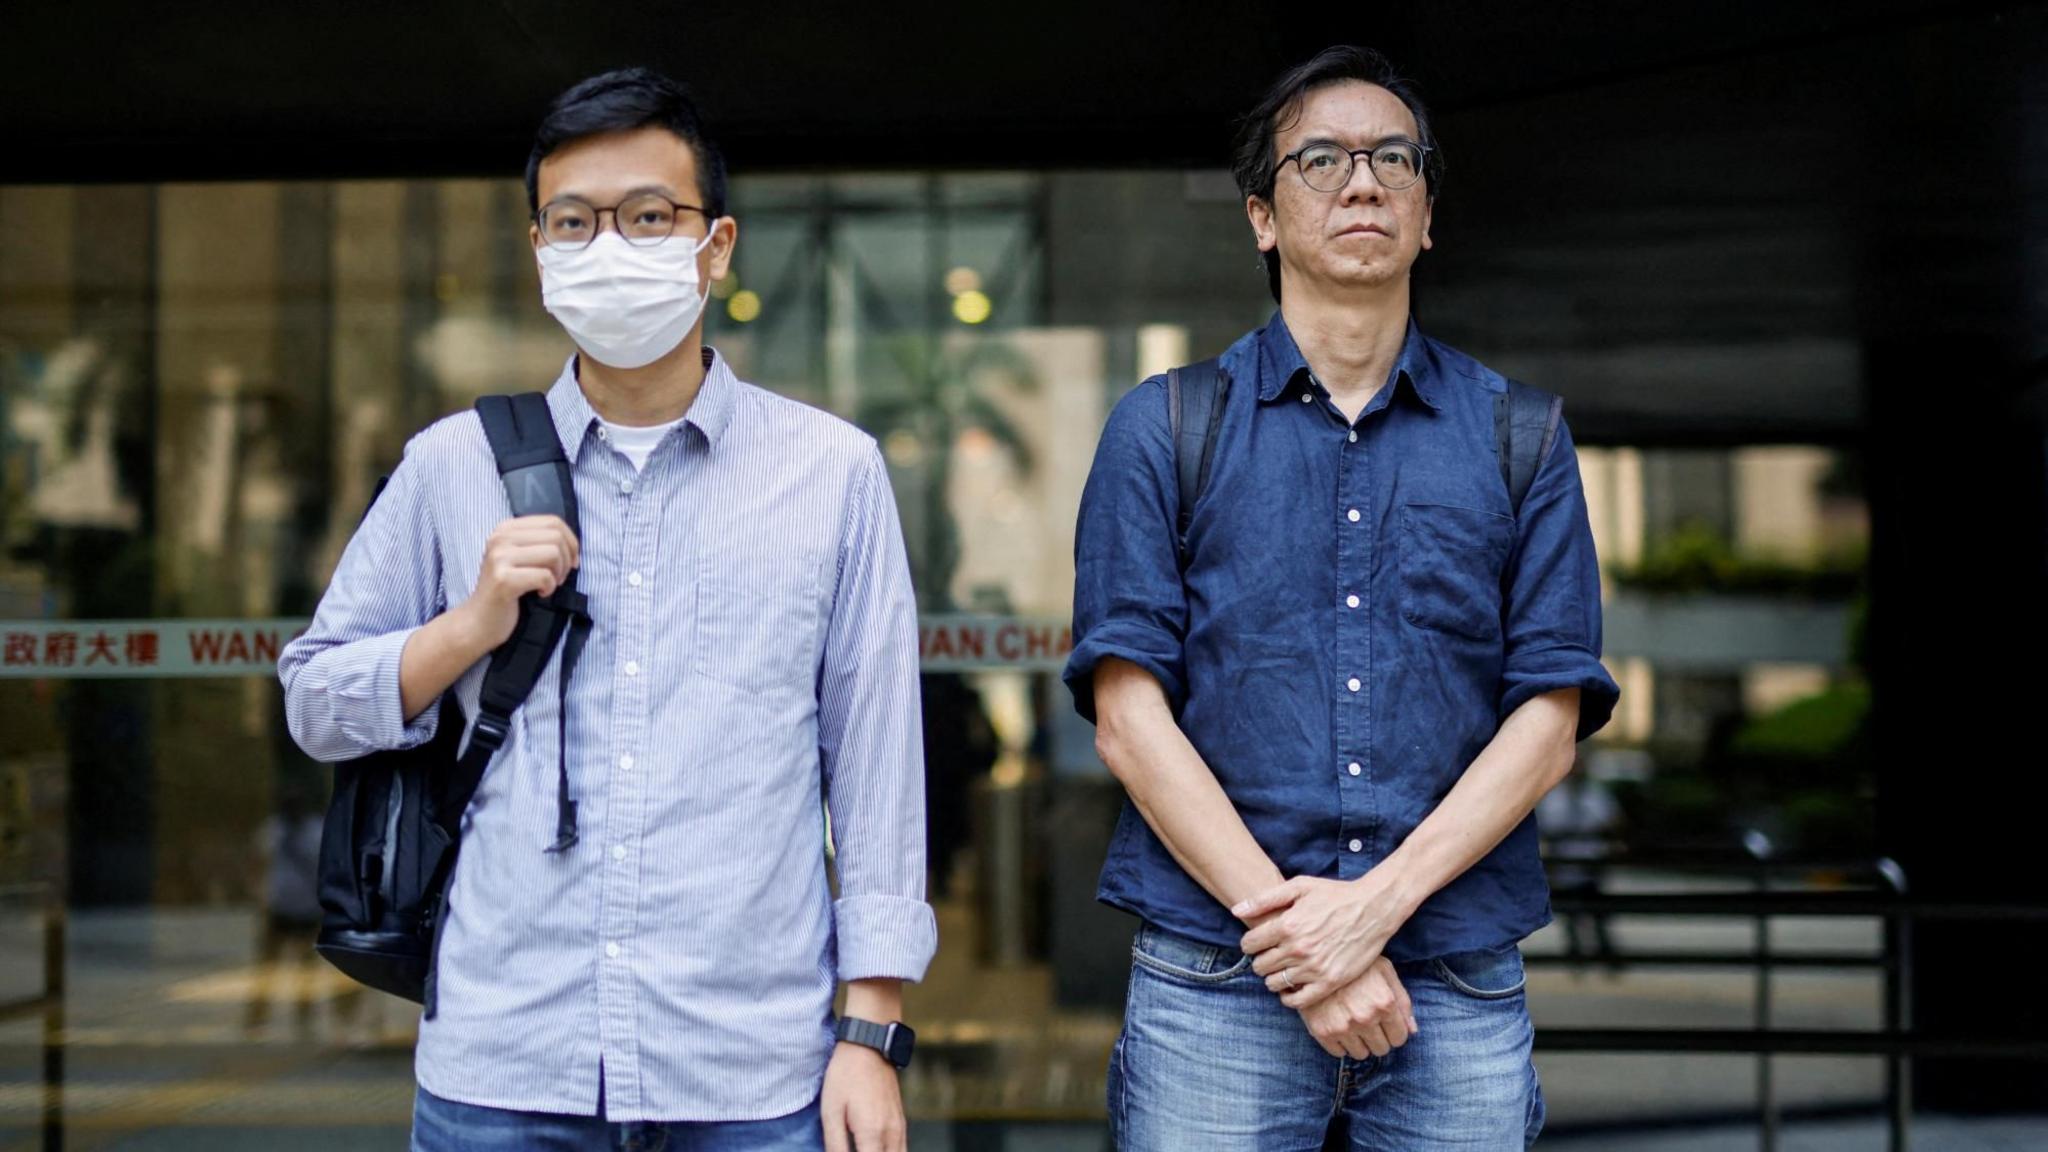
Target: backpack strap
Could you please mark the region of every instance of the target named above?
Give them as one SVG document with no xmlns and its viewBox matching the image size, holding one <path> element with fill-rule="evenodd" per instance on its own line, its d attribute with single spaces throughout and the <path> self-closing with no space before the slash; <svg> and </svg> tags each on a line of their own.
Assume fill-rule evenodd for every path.
<svg viewBox="0 0 2048 1152">
<path fill-rule="evenodd" d="M 578 571 L 572 570 L 548 599 L 531 593 L 521 597 L 519 619 L 510 638 L 492 654 L 479 697 L 479 713 L 473 726 L 463 779 L 472 794 L 486 764 L 509 732 L 511 715 L 530 694 L 559 643 L 564 651 L 558 683 L 562 706 L 559 710 L 557 837 L 548 852 L 564 851 L 577 841 L 577 803 L 570 798 L 566 759 L 567 687 L 591 625 L 585 596 L 577 590 Z M 491 446 L 514 516 L 556 515 L 580 538 L 580 522 L 571 473 L 544 394 L 534 393 L 480 396 L 475 404 Z"/>
<path fill-rule="evenodd" d="M 425 1019 L 436 1018 L 438 1006 L 438 962 L 445 929 L 449 883 L 461 845 L 460 822 L 490 762 L 509 734 L 511 717 L 536 686 L 558 642 L 564 653 L 558 682 L 560 727 L 558 744 L 557 835 L 548 852 L 564 851 L 577 841 L 577 804 L 569 795 L 566 755 L 567 689 L 591 625 L 586 599 L 577 589 L 577 571 L 572 569 L 549 598 L 530 593 L 521 598 L 517 623 L 508 639 L 492 652 L 479 693 L 479 704 L 466 748 L 432 788 L 423 790 L 429 821 L 438 826 L 447 844 L 428 886 L 436 895 L 424 918 L 432 933 L 422 998 Z M 571 472 L 544 393 L 480 396 L 475 403 L 514 516 L 558 515 L 580 540 L 580 521 Z M 452 696 L 444 697 L 440 725 L 443 732 L 458 729 L 465 717 Z"/>
<path fill-rule="evenodd" d="M 1561 419 L 1562 398 L 1556 394 L 1510 379 L 1506 391 L 1494 398 L 1494 422 L 1501 474 L 1509 492 L 1514 513 L 1518 516 L 1538 470 L 1554 446 Z"/>
<path fill-rule="evenodd" d="M 1212 358 L 1169 370 L 1167 376 L 1170 434 L 1175 450 L 1179 500 L 1176 527 L 1176 544 L 1181 569 L 1185 571 L 1191 557 L 1189 539 L 1193 508 L 1206 486 L 1211 468 L 1215 438 L 1231 381 L 1216 359 Z"/>
<path fill-rule="evenodd" d="M 1214 442 L 1231 381 L 1215 358 L 1168 370 L 1167 379 L 1170 435 L 1175 448 L 1179 501 L 1176 529 L 1177 550 L 1183 571 L 1191 558 L 1189 536 L 1194 505 L 1206 487 L 1212 463 Z M 1539 469 L 1555 445 L 1561 421 L 1562 399 L 1557 394 L 1511 379 L 1506 390 L 1494 398 L 1494 423 L 1501 473 L 1517 517 Z"/>
</svg>

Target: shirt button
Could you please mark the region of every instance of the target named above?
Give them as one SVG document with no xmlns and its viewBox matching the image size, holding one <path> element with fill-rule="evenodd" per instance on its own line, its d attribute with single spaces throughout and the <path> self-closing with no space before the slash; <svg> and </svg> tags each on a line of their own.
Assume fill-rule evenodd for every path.
<svg viewBox="0 0 2048 1152">
<path fill-rule="evenodd" d="M 1353 839 L 1349 841 L 1348 847 L 1351 852 L 1356 853 L 1362 851 L 1363 845 L 1361 840 L 1357 839 Z"/>
<path fill-rule="evenodd" d="M 597 436 L 602 441 L 608 441 L 609 439 L 608 430 L 602 427 L 597 430 Z"/>
<path fill-rule="evenodd" d="M 616 942 L 608 942 L 605 947 L 605 953 L 608 958 L 617 958 L 621 953 L 620 945 Z"/>
<path fill-rule="evenodd" d="M 1355 594 L 1347 595 L 1346 602 L 1347 607 L 1355 609 L 1359 607 L 1360 601 L 1359 597 Z"/>
<path fill-rule="evenodd" d="M 626 858 L 626 848 L 622 845 L 614 845 L 612 852 L 613 859 L 621 861 Z"/>
<path fill-rule="evenodd" d="M 635 488 L 632 480 L 628 479 L 621 482 L 620 487 L 620 491 L 625 494 L 631 494 Z"/>
<path fill-rule="evenodd" d="M 630 677 L 637 676 L 641 668 L 636 661 L 628 661 L 624 667 L 625 674 Z"/>
<path fill-rule="evenodd" d="M 1305 389 L 1301 398 L 1304 403 L 1312 403 L 1314 395 Z"/>
<path fill-rule="evenodd" d="M 643 577 L 637 571 L 629 574 L 627 580 L 630 586 L 637 587 L 643 585 Z"/>
<path fill-rule="evenodd" d="M 1356 430 L 1352 430 L 1348 434 L 1347 438 L 1349 442 L 1355 443 L 1358 439 L 1358 434 Z"/>
<path fill-rule="evenodd" d="M 631 771 L 635 765 L 635 759 L 631 754 L 622 755 L 619 761 L 619 765 L 622 770 Z"/>
<path fill-rule="evenodd" d="M 1356 509 L 1350 509 L 1347 514 L 1348 520 L 1355 523 L 1361 520 L 1361 513 Z"/>
<path fill-rule="evenodd" d="M 1361 688 L 1361 681 L 1355 677 L 1347 680 L 1347 686 L 1351 692 L 1357 693 Z"/>
<path fill-rule="evenodd" d="M 1361 765 L 1355 762 L 1353 762 L 1347 765 L 1347 771 L 1351 776 L 1356 777 L 1360 775 L 1362 771 Z"/>
</svg>

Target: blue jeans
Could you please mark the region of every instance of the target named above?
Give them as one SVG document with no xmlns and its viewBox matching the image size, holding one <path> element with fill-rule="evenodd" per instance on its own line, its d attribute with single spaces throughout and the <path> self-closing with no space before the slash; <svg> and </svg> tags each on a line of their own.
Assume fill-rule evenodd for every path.
<svg viewBox="0 0 2048 1152">
<path fill-rule="evenodd" d="M 778 1119 L 746 1122 L 608 1122 L 601 1114 L 589 1117 L 506 1110 L 445 1100 L 420 1087 L 416 1093 L 411 1152 L 728 1152 L 822 1152 L 822 1124 L 818 1103 Z"/>
<path fill-rule="evenodd" d="M 1352 1152 L 1434 1152 L 1448 1149 L 1514 1152 L 1533 1144 L 1544 1119 L 1543 1099 L 1530 1056 L 1533 1033 L 1523 993 L 1524 975 L 1520 952 L 1473 953 L 1395 966 L 1413 1002 L 1419 1033 L 1386 1057 L 1361 1061 L 1330 1056 L 1313 1040 L 1299 1014 L 1281 1004 L 1240 951 L 1202 944 L 1144 924 L 1136 936 L 1125 1025 L 1111 1058 L 1108 1102 L 1117 1148 L 1125 1152 L 1319 1152 L 1335 1119 L 1344 1116 Z"/>
</svg>

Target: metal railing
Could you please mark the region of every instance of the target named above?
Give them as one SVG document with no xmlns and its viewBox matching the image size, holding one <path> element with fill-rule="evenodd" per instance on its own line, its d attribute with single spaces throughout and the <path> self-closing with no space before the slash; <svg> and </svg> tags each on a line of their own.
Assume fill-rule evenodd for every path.
<svg viewBox="0 0 2048 1152">
<path fill-rule="evenodd" d="M 1869 1056 L 1884 1059 L 1887 1147 L 1893 1152 L 1906 1152 L 1911 1141 L 1913 1060 L 1938 1057 L 2048 1060 L 2048 1040 L 1918 1035 L 1913 1028 L 1913 928 L 1920 922 L 2048 923 L 2048 905 L 1933 903 L 1911 899 L 1904 870 L 1891 859 L 1857 862 L 1773 859 L 1768 841 L 1752 834 L 1742 852 L 1559 860 L 1556 864 L 1607 870 L 1629 868 L 1719 876 L 1745 882 L 1749 890 L 1650 894 L 1559 894 L 1552 903 L 1560 917 L 1579 915 L 1747 919 L 1753 924 L 1752 947 L 1745 951 L 1626 952 L 1531 954 L 1526 959 L 1536 965 L 1692 968 L 1727 967 L 1754 969 L 1756 977 L 1752 1028 L 1540 1028 L 1535 1035 L 1540 1050 L 1591 1053 L 1751 1054 L 1757 1057 L 1757 1115 L 1763 1152 L 1777 1152 L 1781 1120 L 1771 1058 L 1783 1055 Z M 1783 1029 L 1773 1026 L 1774 977 L 1783 969 L 1881 970 L 1884 978 L 1879 1030 Z M 1784 917 L 1879 920 L 1884 939 L 1879 952 L 1777 952 L 1772 945 L 1771 921 Z M 1861 891 L 1774 890 L 1778 879 L 1822 872 L 1865 880 Z"/>
<path fill-rule="evenodd" d="M 57 1152 L 62 1147 L 65 1005 L 66 912 L 63 901 L 53 886 L 42 882 L 0 885 L 0 907 L 30 906 L 40 909 L 42 928 L 42 988 L 38 994 L 0 1003 L 0 1021 L 40 1013 L 42 1018 L 41 1045 L 41 1122 L 42 1146 L 45 1152 Z"/>
</svg>

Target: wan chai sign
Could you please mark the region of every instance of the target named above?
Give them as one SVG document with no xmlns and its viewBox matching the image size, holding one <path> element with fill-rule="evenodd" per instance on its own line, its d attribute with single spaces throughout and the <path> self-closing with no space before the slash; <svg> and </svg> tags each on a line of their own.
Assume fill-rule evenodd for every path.
<svg viewBox="0 0 2048 1152">
<path fill-rule="evenodd" d="M 0 621 L 0 679 L 204 678 L 274 675 L 279 652 L 309 623 L 303 618 L 244 620 L 166 620 Z M 924 672 L 1003 670 L 1055 671 L 1062 667 L 1072 647 L 1071 628 L 1063 621 L 1009 617 L 937 615 L 919 619 L 920 659 Z"/>
</svg>

